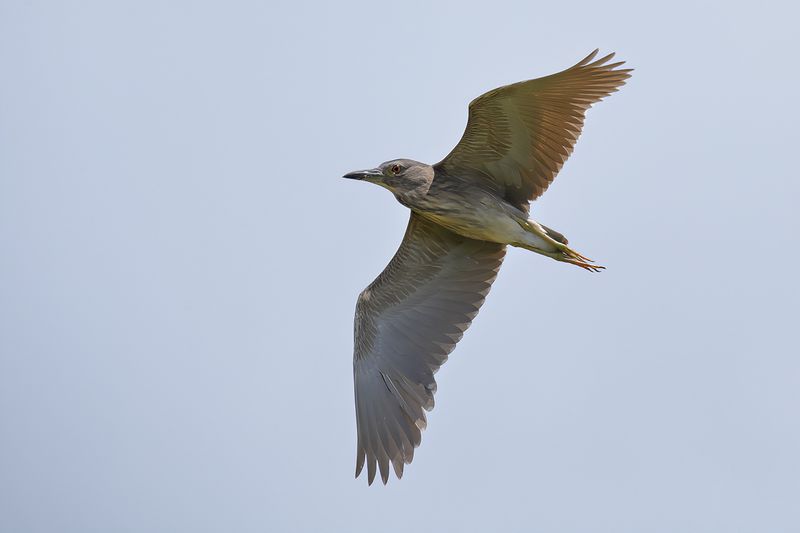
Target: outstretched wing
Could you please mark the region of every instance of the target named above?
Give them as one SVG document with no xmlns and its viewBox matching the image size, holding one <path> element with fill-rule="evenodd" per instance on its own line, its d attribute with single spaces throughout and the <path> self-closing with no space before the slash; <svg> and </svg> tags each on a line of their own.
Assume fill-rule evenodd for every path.
<svg viewBox="0 0 800 533">
<path fill-rule="evenodd" d="M 494 89 L 477 98 L 470 104 L 468 123 L 460 141 L 447 157 L 433 167 L 445 174 L 471 176 L 488 181 L 487 185 L 519 208 L 527 211 L 529 202 L 541 196 L 555 177 L 571 153 L 582 129 L 586 110 L 592 105 L 619 88 L 630 75 L 631 69 L 616 69 L 625 62 L 608 63 L 614 53 L 594 61 L 596 50 L 576 65 L 559 73 Z"/>
<path fill-rule="evenodd" d="M 410 463 L 426 423 L 425 411 L 433 408 L 436 385 L 433 375 L 444 362 L 478 312 L 496 276 L 505 254 L 505 245 L 465 238 L 412 213 L 404 238 L 396 254 L 382 273 L 359 295 L 355 315 L 354 381 L 358 439 L 356 478 L 367 461 L 368 483 L 373 483 L 377 465 L 384 483 L 388 480 L 390 462 L 398 478 L 402 476 L 404 464 Z"/>
</svg>

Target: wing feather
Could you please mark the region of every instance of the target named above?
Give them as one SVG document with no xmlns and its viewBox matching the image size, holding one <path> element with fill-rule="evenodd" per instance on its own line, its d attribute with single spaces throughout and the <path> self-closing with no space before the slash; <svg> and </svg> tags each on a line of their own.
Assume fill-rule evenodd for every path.
<svg viewBox="0 0 800 533">
<path fill-rule="evenodd" d="M 358 434 L 356 476 L 366 467 L 370 485 L 378 472 L 384 484 L 388 481 L 390 463 L 398 479 L 402 476 L 404 465 L 412 461 L 415 448 L 421 443 L 421 432 L 426 426 L 426 412 L 433 408 L 436 385 L 433 375 L 445 361 L 479 310 L 497 274 L 505 253 L 505 245 L 464 238 L 412 213 L 403 242 L 385 270 L 360 294 L 356 307 L 354 365 L 355 399 Z"/>
<path fill-rule="evenodd" d="M 597 49 L 574 66 L 559 73 L 498 88 L 476 98 L 469 106 L 469 116 L 465 132 L 457 145 L 434 169 L 445 174 L 474 177 L 521 209 L 527 210 L 530 202 L 544 193 L 571 154 L 583 127 L 585 112 L 592 105 L 618 89 L 630 75 L 631 69 L 618 69 L 624 62 L 607 63 L 614 56 L 613 52 L 595 61 Z"/>
</svg>

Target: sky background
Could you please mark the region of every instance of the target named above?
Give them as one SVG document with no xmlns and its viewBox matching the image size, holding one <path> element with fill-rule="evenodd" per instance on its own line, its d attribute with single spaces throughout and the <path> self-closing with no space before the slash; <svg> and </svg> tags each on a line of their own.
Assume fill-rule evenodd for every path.
<svg viewBox="0 0 800 533">
<path fill-rule="evenodd" d="M 0 530 L 5 532 L 524 531 L 615 533 L 800 531 L 800 360 L 797 345 L 799 291 L 797 133 L 797 9 L 788 2 L 393 2 L 18 2 L 0 0 Z M 386 190 L 339 176 L 398 156 L 436 163 L 454 146 L 464 129 L 468 101 L 495 86 L 557 72 L 597 48 L 614 52 L 636 70 L 626 86 L 590 111 L 582 138 L 555 183 L 533 208 L 533 217 L 567 235 L 576 249 L 608 267 L 597 275 L 513 248 L 481 313 L 440 373 L 436 405 L 412 466 L 385 487 L 353 479 L 356 440 L 352 385 L 352 317 L 357 294 L 383 269 L 400 242 L 408 214 Z"/>
</svg>

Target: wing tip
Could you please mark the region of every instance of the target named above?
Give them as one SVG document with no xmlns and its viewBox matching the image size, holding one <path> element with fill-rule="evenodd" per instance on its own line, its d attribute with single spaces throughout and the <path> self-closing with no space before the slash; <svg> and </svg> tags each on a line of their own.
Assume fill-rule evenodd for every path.
<svg viewBox="0 0 800 533">
<path fill-rule="evenodd" d="M 580 61 L 571 68 L 574 68 L 581 67 L 586 65 L 593 60 L 595 56 L 599 53 L 599 48 L 596 48 L 590 53 Z"/>
<path fill-rule="evenodd" d="M 389 457 L 385 452 L 382 456 L 368 453 L 366 449 L 359 444 L 357 454 L 355 474 L 355 478 L 358 478 L 362 472 L 365 465 L 367 466 L 367 481 L 369 486 L 371 486 L 379 473 L 383 485 L 387 485 L 390 475 L 390 464 L 397 479 L 402 479 L 404 472 L 404 466 L 412 463 L 414 456 L 415 449 L 421 444 L 421 430 L 419 436 L 409 441 L 412 447 L 402 446 L 393 457 Z"/>
<path fill-rule="evenodd" d="M 405 460 L 396 459 L 392 461 L 392 465 L 396 476 L 398 480 L 402 478 L 404 470 Z"/>
<path fill-rule="evenodd" d="M 625 61 L 619 61 L 612 63 L 607 63 L 616 56 L 616 52 L 612 52 L 598 59 L 593 59 L 599 54 L 599 48 L 596 48 L 583 59 L 574 65 L 570 70 L 573 69 L 589 68 L 596 69 L 598 68 L 604 71 L 612 71 L 616 73 L 628 73 L 633 71 L 633 68 L 621 69 L 616 68 L 625 64 Z M 629 73 L 627 77 L 630 77 Z"/>
<path fill-rule="evenodd" d="M 387 485 L 390 475 L 390 464 L 397 479 L 402 479 L 404 471 L 405 464 L 410 464 L 413 458 L 413 448 L 409 456 L 400 455 L 392 459 L 378 460 L 368 464 L 367 479 L 368 486 L 371 486 L 374 482 L 377 474 L 380 473 L 380 478 L 383 485 Z M 358 478 L 363 470 L 364 462 L 364 452 L 360 450 L 360 455 L 357 461 L 355 473 L 355 478 Z"/>
</svg>

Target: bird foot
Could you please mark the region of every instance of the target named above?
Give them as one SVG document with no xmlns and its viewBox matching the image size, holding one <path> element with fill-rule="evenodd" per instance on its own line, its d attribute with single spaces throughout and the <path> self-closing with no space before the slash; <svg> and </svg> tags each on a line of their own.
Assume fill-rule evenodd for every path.
<svg viewBox="0 0 800 533">
<path fill-rule="evenodd" d="M 588 271 L 593 272 L 599 272 L 606 268 L 603 266 L 591 264 L 583 261 L 573 259 L 565 258 L 555 258 L 559 261 L 564 262 L 578 266 Z"/>
<path fill-rule="evenodd" d="M 598 272 L 606 268 L 603 266 L 593 264 L 594 261 L 582 255 L 563 244 L 558 243 L 559 253 L 550 256 L 559 261 L 564 262 L 578 266 L 588 271 L 594 272 Z"/>
</svg>

